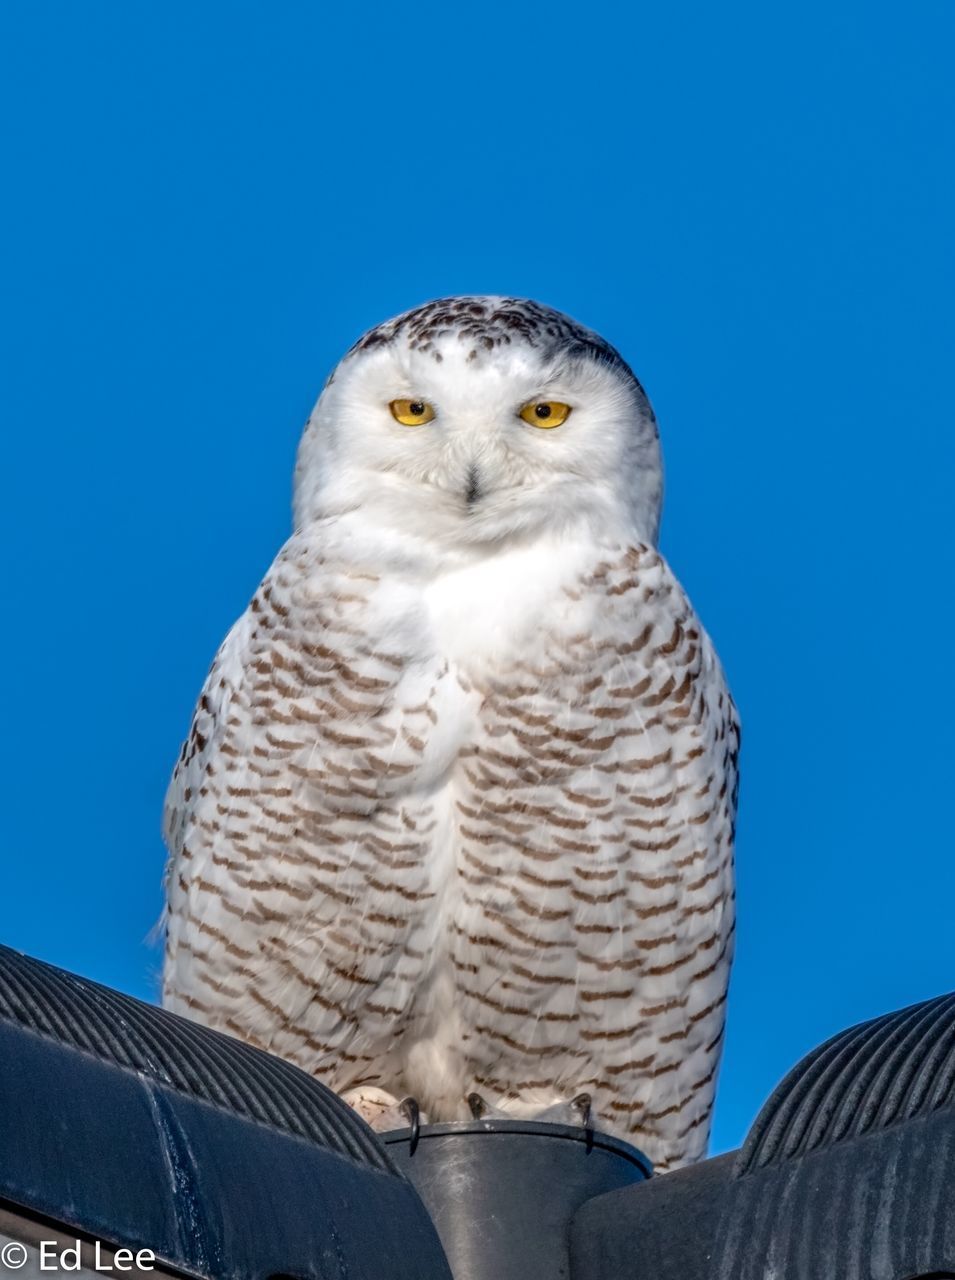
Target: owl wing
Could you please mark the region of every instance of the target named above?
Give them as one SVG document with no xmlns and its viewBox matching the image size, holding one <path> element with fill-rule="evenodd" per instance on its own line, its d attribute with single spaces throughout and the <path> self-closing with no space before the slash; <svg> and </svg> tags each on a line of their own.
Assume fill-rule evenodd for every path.
<svg viewBox="0 0 955 1280">
<path fill-rule="evenodd" d="M 697 1157 L 706 1145 L 721 1040 L 733 933 L 733 845 L 739 723 L 718 659 L 697 616 L 665 561 L 651 547 L 609 548 L 602 560 L 568 585 L 539 624 L 526 656 L 496 674 L 484 703 L 481 750 L 466 761 L 468 791 L 462 855 L 466 873 L 458 956 L 467 1018 L 486 1034 L 475 1078 L 495 1096 L 529 1102 L 591 1091 L 601 1124 L 629 1136 L 664 1169 Z M 489 990 L 485 974 L 498 972 L 499 984 Z"/>
<path fill-rule="evenodd" d="M 706 1149 L 721 1050 L 735 925 L 734 848 L 738 777 L 739 719 L 719 659 L 697 614 L 664 558 L 644 547 L 627 553 L 631 571 L 616 566 L 594 588 L 633 599 L 629 621 L 615 627 L 616 663 L 607 673 L 605 709 L 627 707 L 613 751 L 617 815 L 627 839 L 626 893 L 620 900 L 620 917 L 632 932 L 632 953 L 621 962 L 620 972 L 634 992 L 629 1003 L 607 1000 L 595 1028 L 612 1044 L 626 1045 L 644 1068 L 611 1076 L 620 1086 L 609 1100 L 609 1114 L 633 1126 L 633 1136 L 651 1150 L 661 1171 L 700 1157 Z M 612 966 L 606 971 L 611 992 L 619 985 Z"/>
<path fill-rule="evenodd" d="M 430 795 L 457 748 L 452 733 L 432 734 L 434 724 L 452 720 L 447 664 L 439 662 L 394 582 L 381 588 L 378 573 L 356 566 L 354 554 L 336 556 L 312 529 L 296 535 L 285 547 L 218 653 L 203 690 L 166 799 L 165 827 L 170 853 L 164 1003 L 287 1057 L 341 1089 L 363 1084 L 390 1049 L 417 985 L 426 952 L 435 823 L 429 813 Z"/>
<path fill-rule="evenodd" d="M 190 730 L 177 759 L 164 801 L 162 831 L 170 855 L 167 867 L 167 882 L 175 873 L 178 858 L 181 854 L 184 830 L 194 799 L 198 794 L 210 762 L 214 760 L 220 747 L 233 696 L 242 684 L 245 658 L 248 651 L 252 616 L 246 612 L 235 623 L 218 649 L 203 686 L 194 714 Z"/>
</svg>

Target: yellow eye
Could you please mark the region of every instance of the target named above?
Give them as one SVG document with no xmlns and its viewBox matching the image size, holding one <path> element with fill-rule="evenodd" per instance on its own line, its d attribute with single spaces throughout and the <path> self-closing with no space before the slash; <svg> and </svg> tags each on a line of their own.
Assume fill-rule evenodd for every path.
<svg viewBox="0 0 955 1280">
<path fill-rule="evenodd" d="M 538 428 L 551 429 L 559 426 L 565 422 L 571 412 L 571 406 L 561 402 L 543 401 L 529 403 L 522 408 L 519 415 L 524 421 Z"/>
<path fill-rule="evenodd" d="M 434 408 L 429 404 L 420 400 L 406 399 L 396 399 L 390 403 L 390 410 L 396 421 L 406 426 L 417 426 L 426 424 L 435 418 Z"/>
</svg>

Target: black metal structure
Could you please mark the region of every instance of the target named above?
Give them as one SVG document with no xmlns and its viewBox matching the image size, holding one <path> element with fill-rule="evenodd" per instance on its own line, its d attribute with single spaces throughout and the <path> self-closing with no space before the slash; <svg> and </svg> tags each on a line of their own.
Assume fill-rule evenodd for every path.
<svg viewBox="0 0 955 1280">
<path fill-rule="evenodd" d="M 908 1280 L 955 1276 L 955 996 L 947 995 L 843 1031 L 804 1059 L 770 1096 L 740 1151 L 589 1202 L 578 1214 L 571 1234 L 574 1280 L 615 1280 L 621 1276 L 667 1280 Z"/>
<path fill-rule="evenodd" d="M 955 995 L 930 1001 L 842 1032 L 806 1058 L 772 1094 L 740 1151 L 655 1179 L 640 1153 L 613 1138 L 563 1126 L 488 1120 L 404 1130 L 378 1138 L 331 1093 L 291 1064 L 150 1006 L 0 947 L 0 1241 L 25 1239 L 23 1225 L 100 1240 L 113 1248 L 152 1249 L 164 1274 L 223 1280 L 455 1280 L 915 1280 L 955 1276 Z M 5 1268 L 0 1247 L 0 1276 L 38 1274 Z"/>
<path fill-rule="evenodd" d="M 568 1227 L 577 1209 L 596 1196 L 644 1181 L 651 1175 L 651 1164 L 640 1152 L 617 1138 L 577 1127 L 526 1121 L 493 1119 L 430 1126 L 383 1135 L 388 1151 L 415 1185 L 435 1224 L 455 1276 L 473 1280 L 560 1280 L 570 1275 Z"/>
<path fill-rule="evenodd" d="M 193 1023 L 0 947 L 0 1202 L 24 1216 L 39 1217 L 110 1244 L 153 1249 L 167 1269 L 217 1280 L 262 1280 L 273 1275 L 311 1280 L 451 1280 L 436 1233 L 418 1197 L 366 1125 L 331 1092 L 290 1064 Z"/>
</svg>

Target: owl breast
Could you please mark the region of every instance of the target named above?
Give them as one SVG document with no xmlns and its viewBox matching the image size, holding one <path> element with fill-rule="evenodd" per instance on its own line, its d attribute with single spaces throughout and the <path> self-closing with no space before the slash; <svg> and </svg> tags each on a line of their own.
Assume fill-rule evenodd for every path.
<svg viewBox="0 0 955 1280">
<path fill-rule="evenodd" d="M 641 546 L 538 545 L 448 569 L 396 557 L 383 581 L 346 538 L 334 547 L 320 528 L 289 542 L 213 663 L 167 799 L 166 830 L 171 849 L 165 1003 L 290 1058 L 340 1091 L 369 1083 L 416 1096 L 434 1121 L 460 1117 L 471 1090 L 518 1116 L 589 1091 L 601 1125 L 634 1138 L 664 1168 L 704 1148 L 720 1046 L 732 933 L 732 843 L 737 735 L 733 709 L 712 649 L 683 594 L 657 552 Z"/>
<path fill-rule="evenodd" d="M 429 992 L 432 1035 L 410 1043 L 409 1084 L 427 1096 L 429 1082 L 440 1082 L 432 1103 L 444 1114 L 472 1087 L 514 1114 L 529 1114 L 585 1090 L 593 1094 L 603 1122 L 652 1145 L 661 1164 L 704 1144 L 719 1052 L 732 931 L 732 849 L 736 740 L 732 709 L 711 649 L 687 601 L 657 553 L 646 548 L 610 548 L 521 560 L 437 581 L 427 594 L 435 634 L 467 702 L 468 727 L 443 795 L 451 853 L 438 902 L 443 938 Z"/>
</svg>

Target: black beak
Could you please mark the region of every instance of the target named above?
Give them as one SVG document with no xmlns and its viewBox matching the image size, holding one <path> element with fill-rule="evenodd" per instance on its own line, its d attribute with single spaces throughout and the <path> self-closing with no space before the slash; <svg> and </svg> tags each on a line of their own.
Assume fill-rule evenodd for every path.
<svg viewBox="0 0 955 1280">
<path fill-rule="evenodd" d="M 469 508 L 480 498 L 481 494 L 479 471 L 473 463 L 469 468 L 467 476 L 467 485 L 465 493 L 465 498 Z"/>
</svg>

